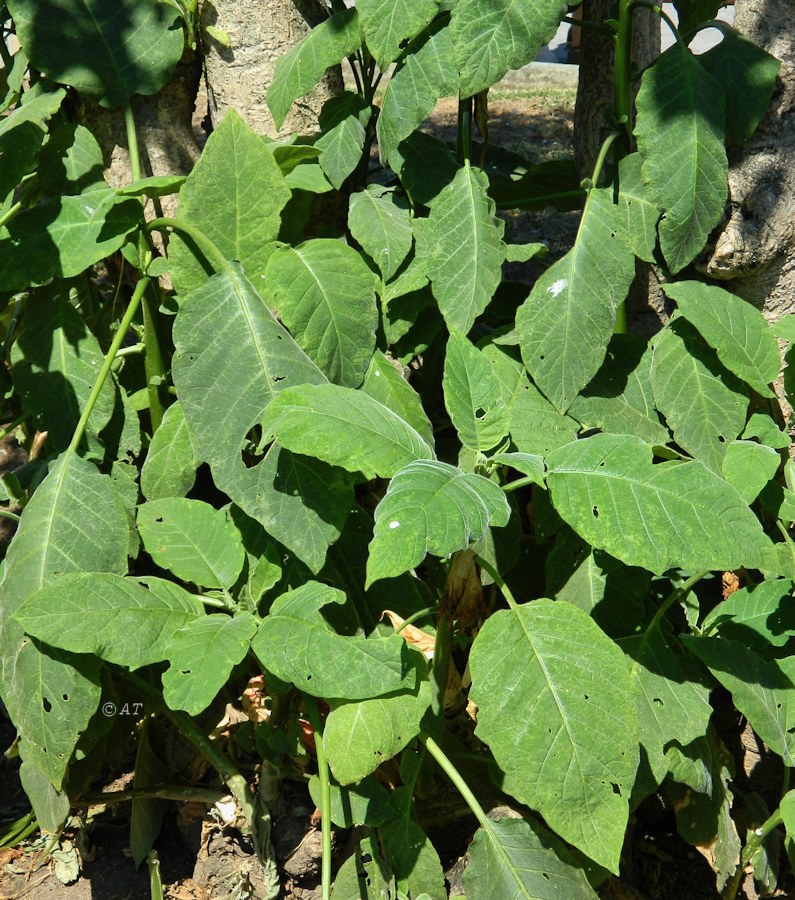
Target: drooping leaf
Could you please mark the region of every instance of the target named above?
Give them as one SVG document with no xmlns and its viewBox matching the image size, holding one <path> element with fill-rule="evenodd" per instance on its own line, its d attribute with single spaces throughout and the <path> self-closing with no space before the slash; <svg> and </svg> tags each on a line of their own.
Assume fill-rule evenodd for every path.
<svg viewBox="0 0 795 900">
<path fill-rule="evenodd" d="M 698 282 L 678 282 L 663 285 L 664 292 L 675 301 L 682 315 L 698 330 L 702 337 L 717 353 L 719 359 L 726 368 L 749 385 L 762 396 L 769 397 L 775 396 L 769 386 L 779 375 L 780 357 L 774 333 L 759 310 L 743 299 L 719 287 Z"/>
<path fill-rule="evenodd" d="M 240 535 L 233 523 L 228 511 L 217 509 L 203 501 L 173 497 L 147 502 L 138 507 L 137 527 L 145 549 L 158 566 L 168 570 L 181 580 L 208 588 L 227 589 L 236 581 L 244 563 L 244 552 Z"/>
<path fill-rule="evenodd" d="M 495 215 L 495 205 L 487 195 L 488 180 L 486 175 L 467 162 L 434 201 L 428 221 L 430 248 L 428 272 L 440 310 L 450 328 L 456 328 L 466 334 L 486 307 L 501 279 L 501 266 L 506 254 L 502 240 L 504 225 Z"/>
<path fill-rule="evenodd" d="M 375 277 L 358 253 L 342 241 L 315 238 L 294 248 L 286 246 L 275 251 L 269 259 L 264 278 L 264 292 L 270 306 L 278 311 L 281 319 L 307 354 L 332 382 L 358 388 L 374 351 L 378 314 L 375 299 Z"/>
<path fill-rule="evenodd" d="M 433 429 L 423 408 L 420 397 L 403 376 L 394 363 L 387 358 L 382 352 L 376 351 L 371 360 L 361 390 L 394 412 L 414 429 L 429 445 L 433 447 Z"/>
<path fill-rule="evenodd" d="M 439 461 L 418 460 L 406 466 L 393 477 L 386 494 L 376 508 L 375 529 L 367 566 L 367 586 L 381 578 L 396 576 L 418 565 L 428 553 L 444 557 L 482 538 L 490 526 L 503 526 L 508 523 L 510 508 L 501 488 L 481 475 L 464 473 L 455 467 Z"/>
<path fill-rule="evenodd" d="M 534 0 L 530 3 L 517 3 L 512 0 L 459 0 L 452 9 L 451 26 L 456 64 L 461 74 L 460 92 L 462 97 L 472 96 L 498 82 L 509 69 L 519 68 L 532 61 L 540 49 L 552 39 L 566 10 L 566 4 L 560 0 Z"/>
<path fill-rule="evenodd" d="M 629 565 L 636 565 L 660 575 L 669 568 L 734 570 L 741 567 L 764 568 L 771 557 L 772 544 L 764 533 L 756 517 L 733 488 L 698 461 L 652 464 L 652 448 L 633 436 L 600 434 L 581 440 L 555 451 L 547 458 L 547 481 L 556 511 L 592 546 L 603 549 Z"/>
<path fill-rule="evenodd" d="M 764 651 L 771 646 L 783 647 L 795 632 L 795 605 L 792 601 L 792 581 L 779 579 L 763 581 L 753 586 L 736 591 L 727 599 L 716 606 L 705 618 L 700 629 L 708 637 L 713 631 L 722 637 L 740 642 L 754 649 Z"/>
<path fill-rule="evenodd" d="M 94 97 L 105 107 L 119 107 L 136 94 L 150 95 L 156 93 L 168 80 L 182 54 L 184 42 L 181 16 L 174 6 L 151 0 L 12 0 L 8 4 L 18 37 L 33 65 L 54 81 L 70 85 L 82 93 Z"/>
<path fill-rule="evenodd" d="M 655 339 L 650 372 L 651 384 L 657 408 L 665 417 L 677 443 L 686 451 L 716 472 L 721 473 L 728 444 L 738 436 L 745 426 L 748 406 L 748 398 L 740 382 L 716 361 L 713 354 L 687 322 L 677 318 Z"/>
<path fill-rule="evenodd" d="M 320 114 L 319 123 L 323 135 L 315 142 L 315 148 L 320 152 L 319 165 L 333 186 L 339 190 L 348 176 L 354 171 L 361 160 L 366 139 L 366 129 L 372 114 L 372 108 L 361 95 L 346 91 L 326 101 Z"/>
<path fill-rule="evenodd" d="M 290 191 L 268 145 L 254 132 L 234 109 L 230 109 L 208 139 L 200 158 L 180 190 L 178 217 L 201 231 L 211 240 L 226 259 L 240 261 L 249 279 L 259 282 L 281 224 L 280 214 L 290 197 Z M 205 284 L 210 270 L 195 256 L 195 245 L 177 231 L 170 236 L 169 247 L 170 272 L 177 293 L 183 295 Z"/>
<path fill-rule="evenodd" d="M 633 252 L 641 259 L 652 264 L 655 260 L 654 255 L 657 239 L 657 224 L 660 217 L 660 210 L 649 198 L 643 179 L 642 170 L 643 159 L 639 153 L 631 153 L 619 162 L 619 193 L 618 204 L 625 217 L 625 226 Z"/>
<path fill-rule="evenodd" d="M 643 158 L 643 174 L 649 197 L 664 213 L 659 229 L 661 249 L 671 271 L 675 273 L 684 268 L 703 248 L 710 233 L 722 216 L 727 193 L 728 164 L 724 144 L 724 95 L 720 84 L 701 65 L 683 43 L 677 43 L 662 54 L 644 73 L 637 99 L 637 121 L 635 131 L 639 150 Z"/>
<path fill-rule="evenodd" d="M 38 824 L 40 828 L 52 834 L 58 833 L 66 821 L 71 810 L 71 805 L 67 793 L 56 790 L 42 771 L 29 761 L 23 760 L 19 770 L 19 778 L 26 795 L 30 801 Z"/>
<path fill-rule="evenodd" d="M 368 479 L 379 477 L 390 478 L 411 461 L 433 458 L 433 451 L 414 429 L 391 410 L 364 392 L 330 385 L 306 385 L 285 390 L 268 408 L 263 424 L 266 431 L 274 434 L 281 444 L 296 453 L 305 453 L 351 472 L 361 472 Z"/>
<path fill-rule="evenodd" d="M 516 319 L 523 360 L 535 383 L 560 412 L 565 412 L 577 395 L 597 373 L 604 359 L 614 327 L 617 307 L 625 299 L 634 275 L 634 259 L 619 209 L 614 204 L 608 190 L 592 190 L 589 195 L 574 246 L 563 258 L 549 268 L 536 282 L 527 301 L 519 309 Z"/>
<path fill-rule="evenodd" d="M 392 191 L 377 185 L 369 185 L 366 190 L 353 194 L 350 199 L 348 223 L 352 235 L 377 265 L 385 281 L 391 279 L 397 272 L 412 247 L 413 235 L 408 209 L 399 203 Z"/>
<path fill-rule="evenodd" d="M 330 18 L 314 28 L 287 53 L 280 58 L 276 66 L 272 82 L 266 93 L 267 102 L 277 128 L 281 127 L 294 101 L 308 93 L 321 79 L 328 68 L 338 64 L 357 50 L 361 44 L 360 25 L 356 9 L 349 9 L 334 14 Z"/>
<path fill-rule="evenodd" d="M 502 787 L 518 799 L 540 812 L 555 831 L 600 864 L 616 872 L 628 817 L 628 800 L 637 765 L 638 722 L 628 664 L 619 649 L 584 612 L 568 604 L 541 599 L 511 610 L 498 611 L 486 621 L 474 642 L 470 657 L 473 701 L 479 708 L 476 734 L 488 744 L 505 775 Z"/>
<path fill-rule="evenodd" d="M 736 440 L 728 445 L 723 462 L 722 473 L 727 482 L 733 486 L 749 506 L 774 476 L 781 462 L 781 458 L 778 452 L 772 448 L 754 441 Z"/>
<path fill-rule="evenodd" d="M 141 865 L 153 847 L 160 833 L 163 820 L 168 809 L 168 802 L 155 796 L 133 799 L 130 826 L 130 848 L 136 867 Z M 147 718 L 143 722 L 138 738 L 133 784 L 133 788 L 143 790 L 163 782 L 168 777 L 169 769 L 162 747 L 157 747 L 157 719 Z"/>
<path fill-rule="evenodd" d="M 27 633 L 52 646 L 72 652 L 92 654 L 111 663 L 136 668 L 164 660 L 169 642 L 175 630 L 204 613 L 201 602 L 185 592 L 168 594 L 156 593 L 132 579 L 106 573 L 71 572 L 62 576 L 30 596 L 20 605 L 14 616 Z"/>
<path fill-rule="evenodd" d="M 438 0 L 376 0 L 360 0 L 357 7 L 364 37 L 368 48 L 383 72 L 400 55 L 402 45 L 412 39 L 429 24 L 438 11 Z"/>
<path fill-rule="evenodd" d="M 147 500 L 156 500 L 168 497 L 184 497 L 193 486 L 199 462 L 180 402 L 175 402 L 166 411 L 160 426 L 153 435 L 141 473 L 141 491 Z"/>
<path fill-rule="evenodd" d="M 226 683 L 232 670 L 246 655 L 257 627 L 255 617 L 250 612 L 241 612 L 232 617 L 217 614 L 200 617 L 186 623 L 171 638 L 167 652 L 169 667 L 163 675 L 163 697 L 169 708 L 183 710 L 194 717 L 205 710 Z"/>
</svg>

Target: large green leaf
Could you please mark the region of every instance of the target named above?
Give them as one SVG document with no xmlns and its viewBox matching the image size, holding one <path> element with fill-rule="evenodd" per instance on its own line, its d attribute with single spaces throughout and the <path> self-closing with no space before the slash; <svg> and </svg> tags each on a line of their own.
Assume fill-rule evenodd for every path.
<svg viewBox="0 0 795 900">
<path fill-rule="evenodd" d="M 11 0 L 7 5 L 13 18 L 17 36 L 32 64 L 54 81 L 68 84 L 84 94 L 96 97 L 103 106 L 114 107 L 126 103 L 135 94 L 153 95 L 166 83 L 182 54 L 184 43 L 182 19 L 174 6 L 154 0 Z"/>
<path fill-rule="evenodd" d="M 263 424 L 266 431 L 273 434 L 283 446 L 297 453 L 305 453 L 351 472 L 361 472 L 368 479 L 379 477 L 390 478 L 411 461 L 433 458 L 433 451 L 423 438 L 409 425 L 391 410 L 362 391 L 326 384 L 304 386 L 287 389 L 268 407 Z"/>
<path fill-rule="evenodd" d="M 28 298 L 25 309 L 24 326 L 11 351 L 14 384 L 25 411 L 30 414 L 36 427 L 48 433 L 52 448 L 59 452 L 67 447 L 96 380 L 104 357 L 98 342 L 70 301 L 68 286 L 57 282 L 52 288 L 44 288 L 34 292 Z M 106 381 L 93 408 L 87 430 L 89 444 L 95 449 L 98 435 L 107 424 L 113 413 L 115 401 L 112 381 Z"/>
<path fill-rule="evenodd" d="M 66 95 L 66 91 L 63 88 L 39 94 L 0 118 L 0 138 L 4 138 L 11 132 L 26 124 L 33 124 L 42 131 L 46 131 L 46 121 L 58 111 Z M 0 143 L 3 149 L 11 147 L 11 143 Z"/>
<path fill-rule="evenodd" d="M 240 261 L 250 279 L 260 281 L 281 223 L 280 213 L 290 197 L 290 191 L 270 148 L 247 124 L 233 108 L 209 137 L 199 160 L 180 190 L 178 217 L 200 230 L 212 241 L 226 259 Z M 169 249 L 170 273 L 177 292 L 181 295 L 204 284 L 207 279 L 207 270 L 201 256 L 197 260 L 194 245 L 177 232 L 170 236 Z"/>
<path fill-rule="evenodd" d="M 366 825 L 374 827 L 379 825 L 398 814 L 391 802 L 391 793 L 374 777 L 367 777 L 354 785 L 342 787 L 332 780 L 330 786 L 331 799 L 330 810 L 330 817 L 333 823 L 343 828 L 350 828 L 356 825 Z M 310 796 L 319 809 L 321 804 L 321 793 L 319 775 L 313 775 L 310 779 L 308 785 Z"/>
<path fill-rule="evenodd" d="M 508 408 L 504 401 L 502 387 L 490 360 L 467 340 L 465 336 L 456 330 L 452 330 L 448 341 L 445 358 L 443 383 L 445 406 L 455 426 L 462 444 L 469 449 L 487 451 L 502 441 L 508 432 Z"/>
<path fill-rule="evenodd" d="M 454 177 L 458 167 L 455 157 L 446 143 L 421 131 L 414 131 L 393 151 L 389 153 L 389 166 L 399 175 L 402 186 L 415 205 L 428 205 Z"/>
<path fill-rule="evenodd" d="M 523 359 L 533 380 L 560 412 L 565 412 L 576 396 L 596 374 L 605 358 L 607 347 L 614 328 L 617 308 L 625 299 L 634 275 L 634 258 L 619 209 L 612 203 L 611 191 L 592 190 L 588 197 L 574 247 L 560 260 L 551 266 L 535 283 L 528 299 L 519 309 L 516 319 Z"/>
<path fill-rule="evenodd" d="M 601 865 L 617 872 L 629 810 L 628 801 L 638 762 L 638 722 L 629 668 L 623 654 L 586 613 L 568 604 L 543 599 L 509 610 L 498 611 L 487 620 L 473 643 L 470 659 L 472 682 L 471 698 L 479 710 L 476 734 L 488 744 L 504 774 L 503 787 L 517 799 L 540 812 L 555 831 Z"/>
<path fill-rule="evenodd" d="M 429 445 L 433 447 L 433 429 L 423 408 L 420 397 L 403 376 L 395 363 L 378 350 L 371 359 L 361 390 L 365 393 L 393 411 L 417 431 Z"/>
<path fill-rule="evenodd" d="M 469 860 L 463 876 L 464 886 L 472 900 L 585 900 L 594 900 L 597 896 L 589 884 L 583 871 L 574 860 L 569 850 L 550 833 L 539 826 L 524 819 L 506 818 L 480 826 L 469 848 Z"/>
<path fill-rule="evenodd" d="M 722 474 L 726 481 L 734 487 L 746 503 L 751 504 L 775 475 L 781 461 L 779 453 L 772 448 L 754 441 L 736 440 L 728 445 L 723 461 Z"/>
<path fill-rule="evenodd" d="M 308 582 L 302 586 L 285 594 L 274 603 L 267 618 L 262 622 L 252 644 L 252 648 L 264 667 L 284 681 L 291 682 L 306 693 L 324 698 L 365 699 L 416 687 L 418 672 L 410 667 L 407 645 L 397 635 L 386 638 L 342 635 L 333 630 L 317 611 L 331 603 L 345 603 L 345 597 L 341 592 L 316 582 Z"/>
<path fill-rule="evenodd" d="M 741 567 L 764 568 L 772 559 L 772 545 L 755 516 L 734 489 L 699 461 L 652 463 L 652 448 L 633 436 L 600 434 L 573 443 L 549 454 L 547 482 L 556 511 L 591 545 L 604 550 L 630 565 L 636 565 L 660 575 L 669 568 L 734 570 Z"/>
<path fill-rule="evenodd" d="M 631 247 L 636 256 L 649 263 L 655 263 L 654 252 L 657 240 L 657 224 L 660 217 L 660 211 L 654 203 L 650 201 L 647 189 L 643 181 L 642 168 L 643 159 L 639 153 L 631 153 L 619 162 L 619 191 L 618 204 L 625 217 L 625 225 Z"/>
<path fill-rule="evenodd" d="M 449 185 L 434 200 L 427 224 L 430 243 L 428 272 L 439 307 L 449 327 L 456 327 L 466 334 L 486 307 L 501 279 L 501 267 L 505 257 L 505 246 L 502 241 L 504 223 L 496 217 L 494 203 L 487 194 L 488 180 L 487 175 L 466 162 Z"/>
<path fill-rule="evenodd" d="M 748 398 L 740 382 L 717 362 L 712 351 L 706 346 L 688 323 L 676 318 L 655 340 L 651 368 L 651 383 L 657 408 L 665 417 L 677 443 L 687 452 L 704 463 L 715 472 L 721 473 L 727 447 L 742 431 L 746 422 Z"/>
<path fill-rule="evenodd" d="M 160 426 L 152 437 L 145 461 L 141 471 L 141 490 L 146 500 L 157 500 L 166 497 L 181 497 L 186 495 L 193 485 L 199 462 L 180 402 L 175 402 L 166 411 Z"/>
<path fill-rule="evenodd" d="M 792 581 L 778 579 L 763 581 L 751 587 L 737 590 L 726 600 L 714 607 L 701 624 L 701 632 L 708 636 L 714 631 L 721 637 L 737 641 L 762 652 L 769 651 L 771 645 L 783 648 L 795 632 L 795 606 L 792 602 Z"/>
<path fill-rule="evenodd" d="M 413 38 L 428 25 L 437 13 L 439 6 L 438 0 L 360 0 L 357 4 L 362 31 L 369 50 L 383 71 L 400 55 L 403 44 Z"/>
<path fill-rule="evenodd" d="M 2 668 L 2 697 L 32 762 L 59 789 L 70 757 L 99 703 L 100 688 L 97 660 L 50 650 L 29 639 L 12 616 L 27 597 L 65 573 L 85 571 L 125 573 L 127 561 L 128 525 L 125 510 L 109 477 L 101 474 L 89 463 L 73 454 L 64 455 L 53 467 L 26 507 L 18 530 L 8 550 L 0 611 L 0 664 Z"/>
<path fill-rule="evenodd" d="M 172 497 L 145 503 L 139 506 L 137 513 L 137 527 L 145 549 L 158 566 L 171 572 L 179 579 L 207 588 L 228 589 L 234 584 L 243 566 L 244 552 L 241 538 L 227 510 L 220 510 L 203 501 Z"/>
<path fill-rule="evenodd" d="M 383 900 L 395 892 L 394 880 L 388 866 L 381 856 L 379 844 L 375 835 L 371 835 L 358 843 L 354 849 L 353 855 L 344 862 L 336 876 L 331 897 L 335 900 L 349 900 L 353 898 L 360 900 Z"/>
<path fill-rule="evenodd" d="M 483 538 L 490 526 L 503 526 L 508 523 L 510 508 L 502 488 L 482 476 L 466 473 L 455 467 L 439 461 L 420 460 L 409 464 L 393 477 L 386 494 L 376 508 L 374 535 L 367 565 L 367 586 L 381 578 L 396 576 L 418 565 L 429 552 L 442 558 Z"/>
<path fill-rule="evenodd" d="M 73 122 L 65 122 L 57 127 L 50 135 L 40 157 L 38 172 L 40 186 L 46 194 L 78 194 L 105 187 L 103 172 L 105 166 L 102 151 L 96 139 L 86 127 Z"/>
<path fill-rule="evenodd" d="M 645 70 L 637 100 L 638 115 L 635 131 L 639 150 L 644 159 L 643 170 L 649 197 L 664 213 L 659 229 L 661 249 L 671 271 L 679 272 L 702 250 L 710 233 L 722 216 L 727 194 L 728 163 L 724 146 L 724 97 L 722 87 L 701 65 L 683 43 L 676 43 Z"/>
<path fill-rule="evenodd" d="M 361 95 L 346 91 L 340 95 L 332 97 L 324 104 L 319 117 L 319 123 L 322 134 L 315 143 L 315 148 L 320 152 L 319 165 L 331 184 L 339 190 L 348 176 L 354 171 L 361 161 L 367 135 L 366 128 L 372 116 L 372 108 Z"/>
<path fill-rule="evenodd" d="M 27 598 L 16 611 L 15 618 L 29 634 L 51 645 L 71 652 L 93 654 L 111 663 L 136 668 L 165 660 L 173 632 L 204 613 L 201 601 L 186 592 L 155 592 L 143 583 L 114 574 L 91 572 L 73 572 L 64 575 Z"/>
<path fill-rule="evenodd" d="M 566 3 L 561 0 L 459 0 L 452 9 L 451 26 L 456 64 L 461 74 L 460 94 L 465 97 L 479 92 L 498 82 L 509 69 L 520 68 L 533 60 L 538 52 L 554 35 L 566 11 Z"/>
<path fill-rule="evenodd" d="M 332 382 L 351 387 L 359 387 L 374 351 L 378 314 L 375 299 L 375 278 L 359 253 L 341 241 L 316 238 L 294 248 L 286 246 L 275 251 L 269 259 L 264 278 L 264 295 L 301 347 Z"/>
<path fill-rule="evenodd" d="M 194 717 L 205 710 L 228 680 L 232 670 L 246 655 L 257 626 L 252 613 L 242 612 L 232 617 L 219 614 L 199 617 L 188 622 L 172 635 L 166 652 L 170 665 L 163 675 L 163 697 L 169 708 L 184 710 Z"/>
<path fill-rule="evenodd" d="M 719 287 L 698 282 L 679 282 L 663 285 L 664 292 L 675 301 L 681 313 L 699 332 L 708 345 L 714 348 L 722 365 L 749 385 L 762 396 L 773 398 L 774 394 L 769 386 L 778 376 L 781 362 L 776 337 L 761 312 L 741 298 Z"/>
<path fill-rule="evenodd" d="M 267 102 L 277 128 L 281 127 L 294 101 L 308 93 L 321 79 L 328 68 L 341 62 L 344 58 L 353 54 L 361 45 L 360 23 L 355 8 L 336 13 L 313 29 L 287 53 L 279 59 L 274 72 L 273 80 L 267 91 Z"/>
<path fill-rule="evenodd" d="M 385 281 L 391 279 L 397 272 L 412 247 L 413 236 L 408 208 L 398 202 L 393 192 L 379 185 L 369 185 L 366 190 L 353 194 L 350 199 L 348 223 L 352 235 L 377 265 Z"/>
</svg>

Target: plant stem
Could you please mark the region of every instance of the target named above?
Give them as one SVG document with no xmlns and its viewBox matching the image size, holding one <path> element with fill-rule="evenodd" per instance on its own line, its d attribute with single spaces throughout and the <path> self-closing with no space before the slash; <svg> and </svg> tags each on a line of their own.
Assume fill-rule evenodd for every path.
<svg viewBox="0 0 795 900">
<path fill-rule="evenodd" d="M 0 215 L 0 227 L 4 226 L 16 216 L 22 210 L 22 203 L 19 201 L 14 204 L 2 215 Z"/>
<path fill-rule="evenodd" d="M 621 136 L 621 132 L 612 132 L 603 142 L 595 164 L 591 180 L 593 187 L 597 187 L 601 172 L 608 153 L 614 142 Z"/>
<path fill-rule="evenodd" d="M 144 276 L 137 284 L 124 316 L 106 354 L 101 368 L 77 425 L 67 452 L 76 452 L 85 431 L 89 419 L 112 365 L 130 326 L 148 286 L 150 279 Z"/>
<path fill-rule="evenodd" d="M 144 365 L 149 407 L 152 436 L 156 432 L 162 421 L 165 411 L 161 395 L 161 390 L 166 374 L 166 366 L 157 327 L 157 306 L 153 304 L 153 293 L 155 302 L 159 302 L 157 283 L 153 280 L 150 284 L 150 290 L 146 292 L 142 300 L 142 306 L 144 333 L 144 344 L 145 348 Z"/>
<path fill-rule="evenodd" d="M 585 31 L 589 31 L 601 33 L 613 37 L 616 33 L 615 29 L 607 25 L 601 24 L 583 19 L 579 19 L 569 16 L 564 16 L 561 22 L 580 28 Z"/>
<path fill-rule="evenodd" d="M 141 179 L 141 171 L 139 150 L 136 127 L 131 104 L 129 101 L 124 108 L 124 116 L 132 179 L 135 183 Z"/>
<path fill-rule="evenodd" d="M 433 736 L 440 741 L 444 730 L 444 702 L 448 680 L 450 663 L 451 639 L 451 629 L 446 613 L 440 612 L 437 625 L 431 674 L 431 697 L 430 710 L 433 721 L 432 728 Z"/>
<path fill-rule="evenodd" d="M 20 522 L 21 520 L 20 516 L 0 506 L 0 518 L 6 518 L 16 522 Z"/>
<path fill-rule="evenodd" d="M 147 232 L 171 229 L 188 237 L 196 246 L 217 273 L 230 269 L 229 263 L 212 240 L 205 235 L 202 231 L 194 226 L 177 219 L 165 217 L 158 217 L 146 223 L 145 228 Z"/>
<path fill-rule="evenodd" d="M 432 737 L 424 732 L 420 732 L 419 739 L 459 792 L 480 824 L 485 828 L 490 828 L 491 823 L 479 802 L 453 764 Z"/>
<path fill-rule="evenodd" d="M 433 606 L 431 607 L 427 607 L 414 613 L 407 618 L 400 627 L 396 630 L 395 634 L 400 634 L 401 631 L 418 620 L 439 611 L 437 606 Z"/>
<path fill-rule="evenodd" d="M 527 476 L 500 486 L 505 493 L 510 493 L 526 486 L 537 484 L 537 479 L 533 477 Z"/>
<path fill-rule="evenodd" d="M 689 578 L 680 586 L 673 590 L 657 610 L 649 625 L 646 630 L 646 633 L 650 633 L 654 629 L 658 627 L 669 609 L 676 601 L 689 592 L 693 586 L 708 575 L 709 575 L 711 570 L 703 570 L 693 575 Z"/>
<path fill-rule="evenodd" d="M 323 746 L 322 723 L 319 711 L 315 699 L 304 694 L 304 700 L 309 720 L 313 730 L 320 785 L 321 830 L 322 842 L 321 881 L 322 900 L 330 900 L 332 876 L 331 865 L 332 859 L 331 824 L 331 799 L 329 770 Z"/>
<path fill-rule="evenodd" d="M 721 900 L 735 900 L 745 869 L 757 851 L 761 847 L 765 840 L 773 830 L 784 822 L 779 808 L 760 826 L 752 832 L 742 852 L 740 861 L 734 873 L 724 888 L 721 894 Z"/>
<path fill-rule="evenodd" d="M 632 46 L 632 7 L 631 0 L 619 0 L 614 71 L 614 102 L 616 119 L 622 129 L 622 141 L 617 154 L 617 161 L 631 151 L 632 131 L 632 91 L 631 68 Z"/>
<path fill-rule="evenodd" d="M 12 422 L 2 431 L 0 431 L 0 441 L 4 440 L 9 436 L 25 421 L 31 417 L 29 413 L 20 416 Z"/>
<path fill-rule="evenodd" d="M 459 98 L 458 105 L 458 143 L 457 152 L 459 165 L 462 166 L 470 160 L 471 150 L 471 127 L 473 100 L 473 97 Z"/>
<path fill-rule="evenodd" d="M 512 611 L 518 612 L 519 606 L 504 580 L 492 565 L 478 555 L 476 561 L 490 576 L 499 588 L 505 599 Z"/>
<path fill-rule="evenodd" d="M 581 188 L 572 190 L 555 192 L 534 196 L 524 200 L 520 197 L 516 198 L 513 197 L 509 200 L 496 201 L 495 205 L 497 210 L 509 210 L 527 208 L 532 209 L 537 206 L 554 205 L 556 201 L 560 200 L 577 199 L 584 199 L 586 196 L 586 191 Z"/>
<path fill-rule="evenodd" d="M 184 802 L 199 802 L 212 805 L 224 799 L 228 794 L 222 791 L 209 788 L 173 785 L 162 785 L 143 788 L 131 788 L 123 790 L 94 794 L 90 793 L 84 794 L 75 801 L 73 805 L 80 806 L 110 805 L 128 801 L 146 799 L 160 799 Z"/>
<path fill-rule="evenodd" d="M 676 25 L 667 13 L 665 13 L 661 6 L 647 0 L 632 0 L 629 4 L 631 9 L 640 8 L 646 8 L 650 10 L 660 17 L 667 25 L 671 31 L 677 43 L 682 44 L 683 40 L 682 36 Z"/>
</svg>

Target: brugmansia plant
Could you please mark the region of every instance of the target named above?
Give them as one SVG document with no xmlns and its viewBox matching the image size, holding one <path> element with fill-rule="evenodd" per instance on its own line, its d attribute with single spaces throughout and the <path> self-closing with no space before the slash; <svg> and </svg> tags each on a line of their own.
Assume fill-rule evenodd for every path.
<svg viewBox="0 0 795 900">
<path fill-rule="evenodd" d="M 770 327 L 755 307 L 698 276 L 694 263 L 722 216 L 727 196 L 727 144 L 743 143 L 757 127 L 773 91 L 779 63 L 725 25 L 718 46 L 697 58 L 687 44 L 719 4 L 677 0 L 681 26 L 674 45 L 642 74 L 634 114 L 628 40 L 637 3 L 620 0 L 616 29 L 616 132 L 607 137 L 592 177 L 581 185 L 566 165 L 533 165 L 473 137 L 489 86 L 536 55 L 567 13 L 563 0 L 357 0 L 355 9 L 333 0 L 329 17 L 281 60 L 267 99 L 277 123 L 333 64 L 350 64 L 358 87 L 326 102 L 318 135 L 276 141 L 258 136 L 232 111 L 213 133 L 187 179 L 142 174 L 130 100 L 160 90 L 180 59 L 194 10 L 155 0 L 6 0 L 0 128 L 0 319 L 3 337 L 3 418 L 32 452 L 28 464 L 2 479 L 6 516 L 25 508 L 2 566 L 0 693 L 18 733 L 22 780 L 40 825 L 55 833 L 120 748 L 137 747 L 131 848 L 140 863 L 157 835 L 163 799 L 193 793 L 157 748 L 167 723 L 203 755 L 238 801 L 276 897 L 279 890 L 265 797 L 212 732 L 224 703 L 256 683 L 262 715 L 240 732 L 239 747 L 285 777 L 302 765 L 323 818 L 323 897 L 332 894 L 331 826 L 360 826 L 361 843 L 334 875 L 333 897 L 446 898 L 443 866 L 423 827 L 429 803 L 452 785 L 478 820 L 463 880 L 469 898 L 594 898 L 600 882 L 618 870 L 631 812 L 656 791 L 675 801 L 682 835 L 712 847 L 718 889 L 733 898 L 747 864 L 770 886 L 778 846 L 794 847 L 795 792 L 754 800 L 765 811 L 748 831 L 737 817 L 733 764 L 713 715 L 712 695 L 746 721 L 787 772 L 793 760 L 795 497 L 789 438 L 772 388 L 780 370 L 779 343 L 795 339 L 794 319 Z M 573 248 L 549 266 L 543 244 L 507 244 L 499 210 L 573 204 L 583 211 Z M 73 115 L 76 94 L 125 111 L 133 181 L 120 189 L 106 184 L 98 141 Z M 656 267 L 675 313 L 651 341 L 627 333 L 624 304 L 639 260 Z M 418 130 L 440 96 L 459 96 L 459 139 L 452 147 Z M 530 292 L 503 280 L 503 262 L 533 259 L 544 268 Z M 175 218 L 148 214 L 151 200 L 179 192 Z M 314 734 L 310 763 L 298 738 L 302 721 Z M 721 574 L 735 572 L 740 589 L 721 597 Z M 498 801 L 519 815 L 495 821 L 485 814 Z M 10 56 L 5 39 L 13 31 L 21 48 Z"/>
</svg>

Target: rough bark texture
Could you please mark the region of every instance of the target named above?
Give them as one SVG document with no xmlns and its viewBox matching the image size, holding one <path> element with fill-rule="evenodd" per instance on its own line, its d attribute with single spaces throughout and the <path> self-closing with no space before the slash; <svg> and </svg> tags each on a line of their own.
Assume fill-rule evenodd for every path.
<svg viewBox="0 0 795 900">
<path fill-rule="evenodd" d="M 731 152 L 729 216 L 719 231 L 703 268 L 710 277 L 727 281 L 729 289 L 753 303 L 772 321 L 795 309 L 795 171 L 792 161 L 795 157 L 795 31 L 792 26 L 792 0 L 736 0 L 736 28 L 780 60 L 781 66 L 777 87 L 769 111 L 756 133 L 744 147 Z"/>
<path fill-rule="evenodd" d="M 325 6 L 318 0 L 206 0 L 202 5 L 202 22 L 223 30 L 229 37 L 230 45 L 227 49 L 211 39 L 203 32 L 205 67 L 211 123 L 216 126 L 230 107 L 235 109 L 256 132 L 274 137 L 298 132 L 305 133 L 317 130 L 318 115 L 324 101 L 342 90 L 342 77 L 339 67 L 330 70 L 317 88 L 293 106 L 281 130 L 277 132 L 265 100 L 266 89 L 271 83 L 277 60 L 326 16 Z"/>
</svg>

